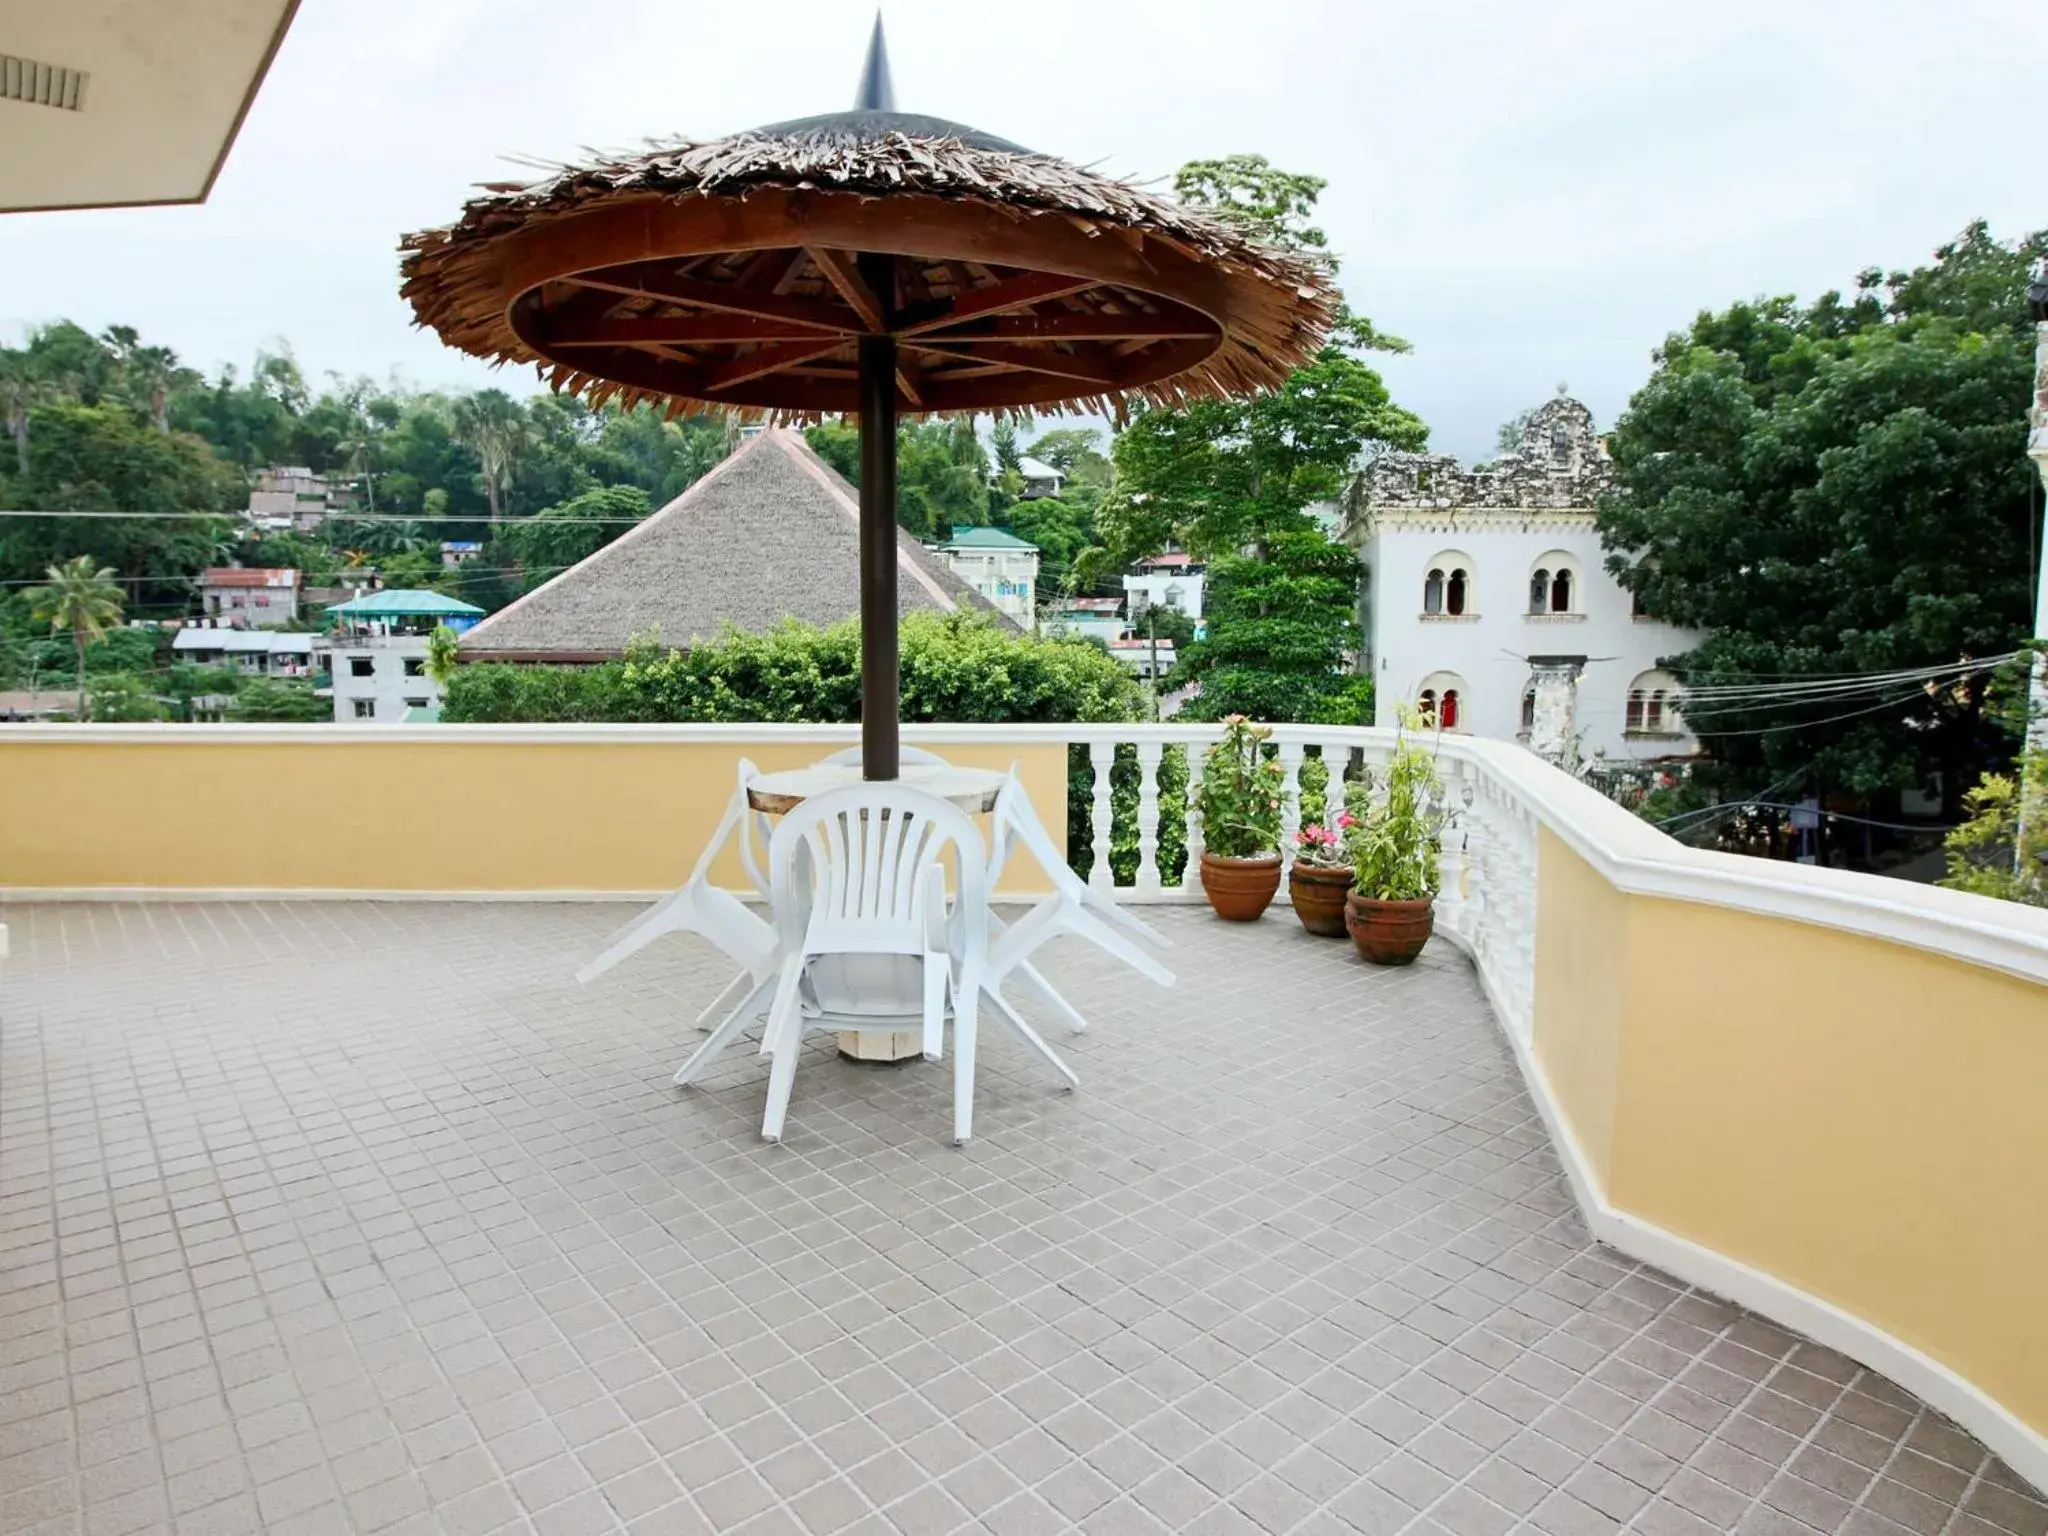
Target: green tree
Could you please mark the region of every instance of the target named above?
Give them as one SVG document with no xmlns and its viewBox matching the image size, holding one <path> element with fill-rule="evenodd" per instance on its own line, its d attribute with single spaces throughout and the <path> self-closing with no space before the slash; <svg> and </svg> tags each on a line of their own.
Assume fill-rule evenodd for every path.
<svg viewBox="0 0 2048 1536">
<path fill-rule="evenodd" d="M 25 350 L 0 348 L 0 411 L 15 448 L 17 474 L 25 477 L 29 471 L 30 426 L 35 410 L 53 398 L 56 391 L 32 354 Z"/>
<path fill-rule="evenodd" d="M 230 720 L 288 723 L 310 723 L 333 719 L 332 701 L 319 698 L 310 682 L 296 679 L 259 678 L 249 679 L 236 693 L 227 715 Z"/>
<path fill-rule="evenodd" d="M 1055 428 L 1041 434 L 1024 450 L 1025 454 L 1062 472 L 1069 479 L 1069 490 L 1075 482 L 1106 489 L 1111 479 L 1111 462 L 1101 450 L 1101 434 L 1093 428 Z"/>
<path fill-rule="evenodd" d="M 55 632 L 68 632 L 73 642 L 76 665 L 76 686 L 81 698 L 82 718 L 91 719 L 90 701 L 86 697 L 86 649 L 121 620 L 123 597 L 113 568 L 97 566 L 90 556 L 82 556 L 47 569 L 47 583 L 28 593 L 32 616 Z"/>
<path fill-rule="evenodd" d="M 146 679 L 129 674 L 115 673 L 94 677 L 83 694 L 84 708 L 80 718 L 109 723 L 155 722 L 170 719 L 170 713 L 164 702 L 153 693 Z"/>
<path fill-rule="evenodd" d="M 985 525 L 990 518 L 989 462 L 969 420 L 934 420 L 903 423 L 898 430 L 897 521 L 903 528 L 927 542 L 945 538 L 955 526 Z M 806 429 L 808 446 L 852 484 L 859 486 L 858 431 L 844 422 L 827 422 Z"/>
<path fill-rule="evenodd" d="M 507 525 L 499 541 L 524 565 L 526 585 L 530 589 L 584 559 L 624 533 L 653 510 L 648 493 L 637 485 L 618 485 L 587 491 L 532 518 Z"/>
<path fill-rule="evenodd" d="M 1316 529 L 1273 535 L 1264 558 L 1226 556 L 1210 564 L 1206 594 L 1207 639 L 1194 644 L 1180 670 L 1200 685 L 1200 694 L 1185 710 L 1194 718 L 1215 719 L 1238 713 L 1260 720 L 1348 724 L 1371 723 L 1371 681 L 1350 673 L 1346 663 L 1357 646 L 1356 603 L 1359 568 L 1355 553 Z"/>
<path fill-rule="evenodd" d="M 182 432 L 157 433 L 116 405 L 89 406 L 60 400 L 38 407 L 32 414 L 36 443 L 28 473 L 12 480 L 3 491 L 8 506 L 38 510 L 145 512 L 170 515 L 159 518 L 74 519 L 60 518 L 9 519 L 0 524 L 0 579 L 29 580 L 49 565 L 86 554 L 125 577 L 154 579 L 183 601 L 188 578 L 212 561 L 234 527 L 228 520 L 210 521 L 189 514 L 225 510 L 243 504 L 246 486 L 238 470 L 219 461 L 205 442 Z"/>
<path fill-rule="evenodd" d="M 1346 310 L 1328 346 L 1274 391 L 1242 399 L 1202 401 L 1180 409 L 1141 411 L 1114 443 L 1114 482 L 1095 518 L 1103 546 L 1085 565 L 1091 579 L 1176 543 L 1202 556 L 1239 553 L 1277 535 L 1310 529 L 1307 504 L 1338 495 L 1364 453 L 1373 448 L 1421 449 L 1428 431 L 1418 417 L 1394 403 L 1382 379 L 1359 355 L 1370 350 L 1405 352 L 1409 345 Z M 1247 225 L 1252 233 L 1335 268 L 1321 231 L 1307 221 L 1324 184 L 1321 179 L 1278 170 L 1256 155 L 1189 164 L 1175 179 L 1178 195 Z"/>
<path fill-rule="evenodd" d="M 501 521 L 503 494 L 515 460 L 534 441 L 534 425 L 517 403 L 498 389 L 480 390 L 456 401 L 451 416 L 452 436 L 476 455 L 491 522 L 494 526 Z"/>
<path fill-rule="evenodd" d="M 2022 296 L 2028 259 L 2048 250 L 2048 231 L 2005 246 L 1977 224 L 1914 272 L 1862 274 L 1852 300 L 1833 292 L 1804 307 L 1791 298 L 1760 300 L 1698 317 L 1689 331 L 1669 338 L 1610 440 L 1620 487 L 1598 510 L 1608 567 L 1651 613 L 1709 634 L 1699 647 L 1668 662 L 1697 687 L 1769 684 L 1802 677 L 1898 671 L 2008 652 L 2027 637 L 2032 571 L 1986 552 L 2027 548 L 2034 488 L 2023 445 L 2034 348 Z M 1728 788 L 1786 781 L 1811 790 L 1866 793 L 1917 785 L 1938 769 L 1952 796 L 2008 749 L 1985 727 L 1981 685 L 1893 689 L 1850 700 L 1733 695 L 1685 711 Z"/>
</svg>

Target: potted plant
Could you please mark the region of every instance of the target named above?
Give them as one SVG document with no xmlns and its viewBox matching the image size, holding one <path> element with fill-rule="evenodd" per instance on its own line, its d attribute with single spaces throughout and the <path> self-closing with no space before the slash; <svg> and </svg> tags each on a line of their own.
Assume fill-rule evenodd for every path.
<svg viewBox="0 0 2048 1536">
<path fill-rule="evenodd" d="M 1433 932 L 1433 904 L 1441 869 L 1442 787 L 1431 752 L 1407 734 L 1420 720 L 1405 710 L 1395 750 L 1382 775 L 1384 784 L 1377 795 L 1363 783 L 1351 787 L 1348 810 L 1353 819 L 1345 834 L 1353 885 L 1346 900 L 1345 923 L 1362 958 L 1378 964 L 1410 964 Z"/>
<path fill-rule="evenodd" d="M 1280 827 L 1286 775 L 1280 762 L 1266 756 L 1262 748 L 1271 735 L 1271 727 L 1251 724 L 1243 715 L 1230 715 L 1224 722 L 1224 735 L 1207 750 L 1197 804 L 1205 842 L 1200 868 L 1203 889 L 1218 916 L 1235 921 L 1252 921 L 1261 915 L 1277 892 L 1280 876 Z"/>
<path fill-rule="evenodd" d="M 1314 823 L 1301 827 L 1294 837 L 1294 857 L 1287 874 L 1294 913 L 1308 933 L 1342 938 L 1346 933 L 1345 906 L 1354 876 L 1344 845 L 1343 833 L 1353 818 L 1349 811 L 1340 813 L 1335 827 Z"/>
</svg>

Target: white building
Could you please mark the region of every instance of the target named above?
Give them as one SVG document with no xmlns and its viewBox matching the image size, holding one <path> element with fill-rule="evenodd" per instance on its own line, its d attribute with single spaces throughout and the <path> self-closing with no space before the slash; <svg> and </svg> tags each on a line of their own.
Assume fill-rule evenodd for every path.
<svg viewBox="0 0 2048 1536">
<path fill-rule="evenodd" d="M 1133 626 L 1138 624 L 1145 607 L 1155 606 L 1184 613 L 1191 619 L 1199 621 L 1204 617 L 1205 566 L 1186 553 L 1175 551 L 1147 557 L 1122 578 Z"/>
<path fill-rule="evenodd" d="M 246 627 L 282 627 L 298 621 L 301 575 L 296 569 L 227 567 L 202 570 L 198 581 L 203 614 L 209 619 Z"/>
<path fill-rule="evenodd" d="M 1060 469 L 1029 456 L 1021 456 L 1018 463 L 1018 470 L 1023 482 L 1021 499 L 1035 499 L 1057 497 L 1061 494 L 1066 476 Z"/>
<path fill-rule="evenodd" d="M 1049 634 L 1059 637 L 1098 639 L 1105 643 L 1123 638 L 1128 628 L 1122 614 L 1123 600 L 1109 597 L 1070 597 L 1049 606 L 1044 618 L 1044 627 Z"/>
<path fill-rule="evenodd" d="M 315 671 L 315 649 L 320 637 L 310 633 L 236 629 L 216 626 L 186 626 L 173 637 L 172 650 L 178 660 L 206 666 L 232 666 L 245 674 L 273 677 L 310 677 Z"/>
<path fill-rule="evenodd" d="M 1164 677 L 1174 668 L 1177 656 L 1175 643 L 1171 640 L 1153 641 L 1145 637 L 1132 637 L 1107 641 L 1107 648 L 1111 656 L 1141 679 Z"/>
<path fill-rule="evenodd" d="M 990 527 L 956 527 L 947 541 L 932 548 L 957 576 L 1027 632 L 1036 624 L 1036 578 L 1041 557 L 1037 547 L 1003 530 Z"/>
<path fill-rule="evenodd" d="M 338 722 L 403 722 L 411 711 L 437 711 L 443 695 L 426 670 L 430 634 L 439 624 L 464 630 L 483 614 L 483 609 L 434 591 L 387 590 L 367 594 L 330 608 L 341 626 L 330 642 L 335 718 Z"/>
<path fill-rule="evenodd" d="M 1597 496 L 1611 484 L 1611 469 L 1586 407 L 1562 395 L 1534 411 L 1520 450 L 1491 465 L 1469 470 L 1447 455 L 1389 454 L 1367 470 L 1360 516 L 1345 534 L 1366 566 L 1360 667 L 1376 680 L 1376 723 L 1391 726 L 1403 701 L 1419 705 L 1447 729 L 1528 742 L 1549 756 L 1627 762 L 1692 754 L 1698 745 L 1683 725 L 1678 681 L 1658 666 L 1659 659 L 1691 649 L 1701 637 L 1636 611 L 1631 596 L 1607 573 L 1593 513 Z"/>
</svg>

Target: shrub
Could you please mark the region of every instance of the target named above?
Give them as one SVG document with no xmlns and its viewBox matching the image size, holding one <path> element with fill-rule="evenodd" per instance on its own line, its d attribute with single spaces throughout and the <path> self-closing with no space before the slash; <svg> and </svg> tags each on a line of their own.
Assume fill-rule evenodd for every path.
<svg viewBox="0 0 2048 1536">
<path fill-rule="evenodd" d="M 735 633 L 688 651 L 662 651 L 654 641 L 636 646 L 621 660 L 576 668 L 487 664 L 459 667 L 450 680 L 441 718 L 453 722 L 599 721 L 848 723 L 860 717 L 859 627 L 853 620 L 821 630 L 791 621 L 761 636 Z M 1003 631 L 977 615 L 910 615 L 901 624 L 901 714 L 908 722 L 1122 722 L 1139 718 L 1141 693 L 1122 667 L 1097 648 L 1078 643 Z"/>
</svg>

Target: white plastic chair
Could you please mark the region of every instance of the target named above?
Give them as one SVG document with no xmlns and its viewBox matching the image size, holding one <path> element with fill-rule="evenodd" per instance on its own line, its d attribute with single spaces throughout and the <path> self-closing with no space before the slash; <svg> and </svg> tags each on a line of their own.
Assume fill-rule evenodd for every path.
<svg viewBox="0 0 2048 1536">
<path fill-rule="evenodd" d="M 777 930 L 732 894 L 709 883 L 709 870 L 728 841 L 738 834 L 743 866 L 756 890 L 765 898 L 769 886 L 752 843 L 765 829 L 765 819 L 752 811 L 746 794 L 758 771 L 748 759 L 740 760 L 735 791 L 686 883 L 616 931 L 601 952 L 575 973 L 578 982 L 586 985 L 658 938 L 679 931 L 696 932 L 741 967 L 740 973 L 697 1018 L 700 1028 L 723 1012 L 725 1022 L 678 1069 L 674 1081 L 686 1084 L 753 1019 L 763 1012 L 777 969 Z"/>
<path fill-rule="evenodd" d="M 941 799 L 886 781 L 856 785 L 812 797 L 787 814 L 769 842 L 769 880 L 780 943 L 779 966 L 764 1040 L 773 1058 L 761 1134 L 780 1141 L 805 1031 L 922 1029 L 924 1054 L 935 1061 L 942 1054 L 947 998 L 951 995 L 955 1027 L 954 1097 L 955 1141 L 964 1143 L 971 1134 L 977 1007 L 987 943 L 987 903 L 981 840 L 969 816 Z M 947 864 L 953 865 L 957 892 L 949 915 L 946 899 Z"/>
<path fill-rule="evenodd" d="M 899 745 L 899 763 L 905 765 L 937 766 L 941 767 L 950 766 L 944 758 L 927 750 L 907 745 Z M 860 766 L 864 761 L 862 748 L 857 746 L 837 751 L 820 760 L 821 765 L 840 766 L 847 765 Z"/>
<path fill-rule="evenodd" d="M 1002 996 L 1001 987 L 1012 974 L 1052 1007 L 1076 1034 L 1085 1030 L 1087 1021 L 1032 966 L 1029 958 L 1048 941 L 1064 932 L 1087 940 L 1161 986 L 1172 986 L 1175 975 L 1127 934 L 1165 949 L 1171 941 L 1075 875 L 1051 840 L 1013 769 L 995 804 L 987 884 L 993 890 L 1010 855 L 1021 846 L 1053 883 L 1054 892 L 1007 929 L 992 917 L 992 937 L 983 988 L 1003 1018 L 1060 1071 L 1072 1076 Z"/>
</svg>

